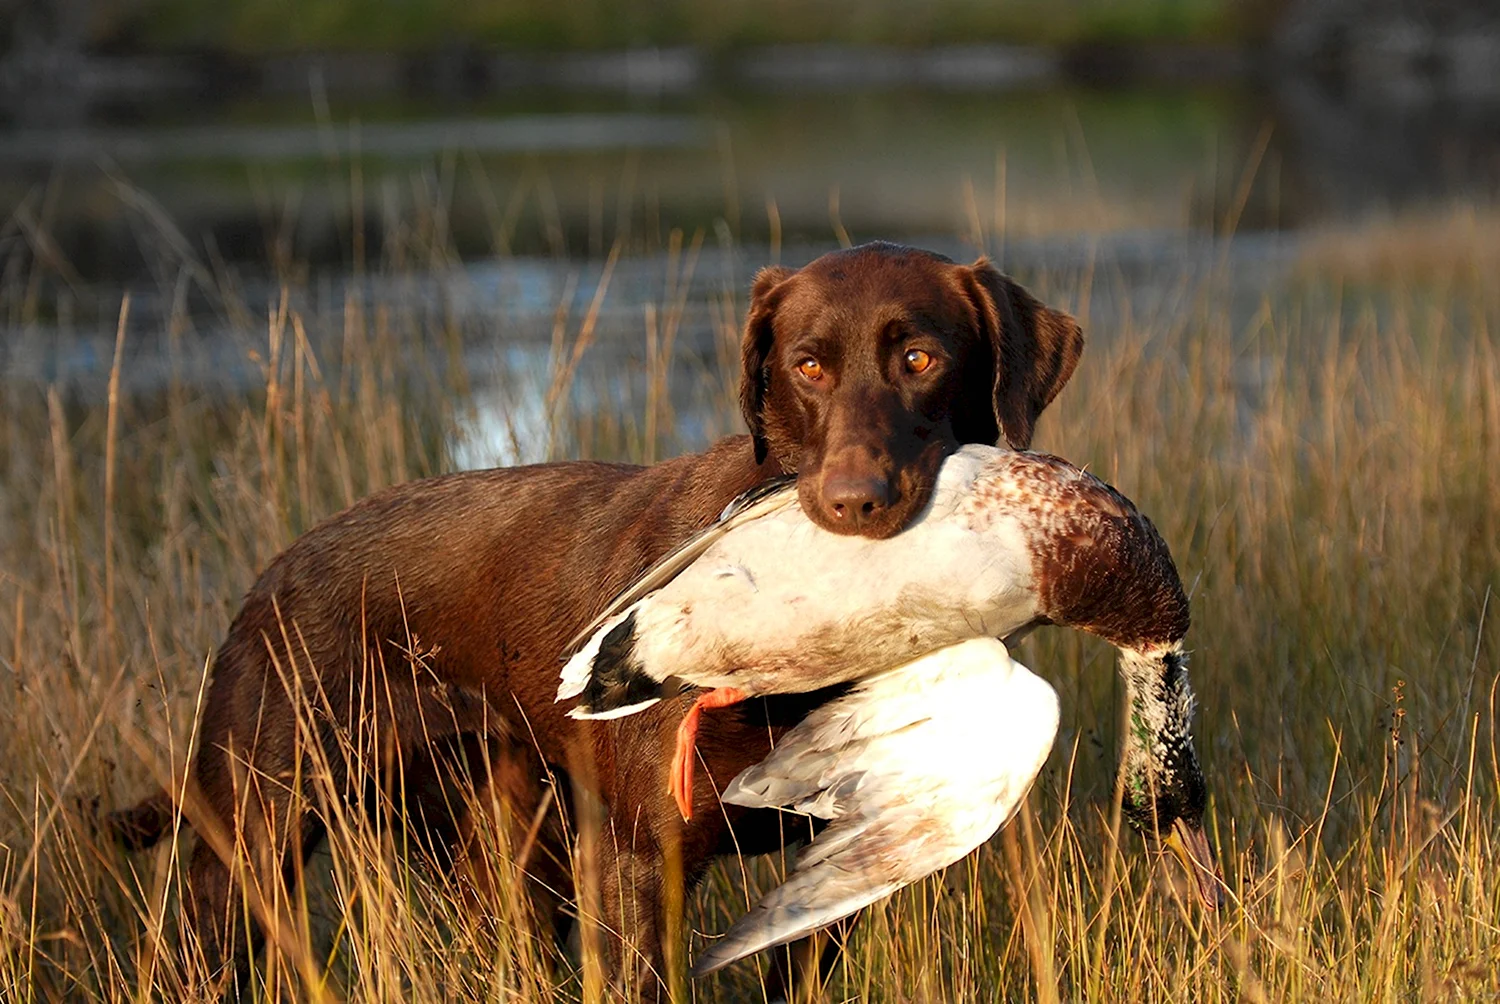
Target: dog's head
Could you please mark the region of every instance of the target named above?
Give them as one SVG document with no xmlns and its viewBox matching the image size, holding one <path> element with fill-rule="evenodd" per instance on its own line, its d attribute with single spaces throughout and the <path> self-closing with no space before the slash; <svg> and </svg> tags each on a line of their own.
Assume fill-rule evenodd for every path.
<svg viewBox="0 0 1500 1004">
<path fill-rule="evenodd" d="M 888 243 L 874 243 L 822 256 L 799 270 L 770 266 L 756 275 L 743 343 L 742 408 L 760 461 L 770 454 L 788 471 L 798 471 L 802 507 L 817 524 L 836 532 L 883 538 L 901 530 L 927 501 L 942 459 L 960 444 L 1005 442 L 1019 450 L 1029 446 L 1037 419 L 1072 374 L 1083 348 L 1083 335 L 1071 316 L 1045 306 L 983 258 L 966 266 L 935 254 Z"/>
</svg>

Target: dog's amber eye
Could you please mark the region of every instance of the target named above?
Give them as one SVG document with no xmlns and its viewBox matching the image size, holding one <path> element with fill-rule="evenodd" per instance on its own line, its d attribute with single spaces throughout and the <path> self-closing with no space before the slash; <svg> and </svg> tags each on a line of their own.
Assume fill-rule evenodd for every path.
<svg viewBox="0 0 1500 1004">
<path fill-rule="evenodd" d="M 798 364 L 798 371 L 807 379 L 815 382 L 820 380 L 823 375 L 821 364 L 815 359 L 811 358 L 807 358 Z"/>
<path fill-rule="evenodd" d="M 907 370 L 913 373 L 921 373 L 927 370 L 932 364 L 933 360 L 929 353 L 919 349 L 909 349 L 905 354 L 904 359 Z"/>
</svg>

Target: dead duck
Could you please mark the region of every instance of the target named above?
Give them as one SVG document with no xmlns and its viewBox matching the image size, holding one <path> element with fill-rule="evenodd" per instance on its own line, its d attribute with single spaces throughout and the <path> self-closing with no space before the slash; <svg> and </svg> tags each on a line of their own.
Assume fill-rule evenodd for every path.
<svg viewBox="0 0 1500 1004">
<path fill-rule="evenodd" d="M 1058 457 L 969 444 L 945 460 L 928 505 L 903 532 L 881 541 L 833 534 L 817 528 L 799 509 L 793 478 L 755 488 L 729 507 L 718 523 L 668 556 L 621 596 L 574 642 L 581 646 L 563 667 L 557 700 L 579 699 L 574 718 L 612 718 L 632 713 L 686 687 L 705 688 L 680 726 L 669 786 L 685 819 L 689 818 L 697 728 L 702 712 L 763 694 L 803 692 L 872 676 L 973 638 L 1013 639 L 1039 624 L 1066 625 L 1094 634 L 1117 646 L 1130 712 L 1120 755 L 1126 817 L 1140 830 L 1160 835 L 1194 873 L 1205 904 L 1216 905 L 1220 889 L 1202 822 L 1207 792 L 1191 740 L 1192 697 L 1183 644 L 1189 625 L 1188 601 L 1169 551 L 1153 524 L 1114 488 Z"/>
</svg>

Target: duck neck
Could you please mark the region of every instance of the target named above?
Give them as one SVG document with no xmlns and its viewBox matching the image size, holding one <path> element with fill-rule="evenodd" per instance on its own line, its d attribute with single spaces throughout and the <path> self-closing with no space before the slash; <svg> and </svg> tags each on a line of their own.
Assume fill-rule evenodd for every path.
<svg viewBox="0 0 1500 1004">
<path fill-rule="evenodd" d="M 1186 655 L 1180 643 L 1144 649 L 1121 649 L 1119 667 L 1125 685 L 1128 708 L 1121 753 L 1121 766 L 1127 806 L 1146 807 L 1152 804 L 1156 793 L 1178 782 L 1175 776 L 1182 749 L 1191 753 L 1190 727 L 1195 701 L 1187 676 Z"/>
</svg>

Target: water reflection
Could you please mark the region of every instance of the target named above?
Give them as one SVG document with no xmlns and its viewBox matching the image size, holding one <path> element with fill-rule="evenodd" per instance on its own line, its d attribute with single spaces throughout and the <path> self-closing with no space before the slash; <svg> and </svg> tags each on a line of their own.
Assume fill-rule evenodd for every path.
<svg viewBox="0 0 1500 1004">
<path fill-rule="evenodd" d="M 503 352 L 503 363 L 495 368 L 489 382 L 474 388 L 465 408 L 461 410 L 447 443 L 452 465 L 456 471 L 539 463 L 550 459 L 556 439 L 547 403 L 548 352 L 538 346 L 514 346 Z"/>
<path fill-rule="evenodd" d="M 300 323 L 306 351 L 329 385 L 341 384 L 341 360 L 371 350 L 407 393 L 422 399 L 463 387 L 464 399 L 446 402 L 443 437 L 450 469 L 501 466 L 578 456 L 656 458 L 699 448 L 737 429 L 738 325 L 754 270 L 774 257 L 795 266 L 837 246 L 827 241 L 789 246 L 679 246 L 674 253 L 620 258 L 614 263 L 518 257 L 495 259 L 387 278 L 347 275 L 290 290 L 286 309 Z M 1193 297 L 1212 287 L 1237 328 L 1248 323 L 1271 290 L 1283 286 L 1298 240 L 1286 234 L 1241 234 L 1231 242 L 1155 230 L 1113 234 L 1005 240 L 985 249 L 1049 301 L 1079 313 L 1095 346 L 1107 344 L 1119 329 L 1166 330 L 1180 323 Z M 228 404 L 257 401 L 267 384 L 268 322 L 278 312 L 282 288 L 268 282 L 241 286 L 238 318 L 211 304 L 196 314 L 183 299 L 142 290 L 134 299 L 121 390 L 136 401 L 151 402 L 177 387 Z M 108 387 L 114 328 L 103 319 L 93 326 L 28 326 L 0 343 L 0 361 L 9 385 L 54 386 L 78 402 L 102 402 Z M 959 260 L 971 260 L 981 249 L 959 238 L 928 237 L 916 243 Z M 280 380 L 288 383 L 290 351 L 282 348 Z"/>
</svg>

